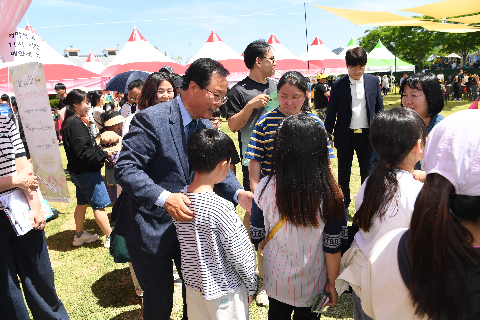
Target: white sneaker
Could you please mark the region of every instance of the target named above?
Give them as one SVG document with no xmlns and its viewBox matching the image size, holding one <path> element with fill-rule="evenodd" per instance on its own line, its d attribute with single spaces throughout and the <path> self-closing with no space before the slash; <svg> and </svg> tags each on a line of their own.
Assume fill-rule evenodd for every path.
<svg viewBox="0 0 480 320">
<path fill-rule="evenodd" d="M 256 301 L 257 305 L 262 306 L 268 306 L 269 304 L 268 296 L 264 287 L 262 278 L 261 280 L 260 278 L 259 284 L 261 284 L 258 289 L 256 297 Z"/>
<path fill-rule="evenodd" d="M 96 234 L 93 235 L 84 230 L 82 235 L 79 239 L 75 234 L 73 242 L 73 246 L 80 246 L 86 243 L 91 243 L 99 239 L 99 236 Z"/>
<path fill-rule="evenodd" d="M 107 235 L 106 240 L 104 244 L 105 249 L 106 248 L 110 248 L 110 236 L 108 236 Z"/>
</svg>

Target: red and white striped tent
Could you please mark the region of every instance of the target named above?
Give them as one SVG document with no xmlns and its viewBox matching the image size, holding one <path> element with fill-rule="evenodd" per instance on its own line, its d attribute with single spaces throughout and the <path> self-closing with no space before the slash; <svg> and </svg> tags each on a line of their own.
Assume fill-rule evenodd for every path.
<svg viewBox="0 0 480 320">
<path fill-rule="evenodd" d="M 180 64 L 176 63 L 170 58 L 158 50 L 145 39 L 135 27 L 134 28 L 127 42 L 124 47 L 110 64 L 110 65 L 101 72 L 101 75 L 111 77 L 124 72 L 132 70 L 136 70 L 148 72 L 157 72 L 164 66 L 171 66 L 176 74 L 184 74 L 186 68 Z"/>
<path fill-rule="evenodd" d="M 267 43 L 271 45 L 274 50 L 274 54 L 276 61 L 276 66 L 275 77 L 277 78 L 284 74 L 285 72 L 294 70 L 298 71 L 304 75 L 310 75 L 325 71 L 324 70 L 323 67 L 315 65 L 311 63 L 309 64 L 299 59 L 292 53 L 283 46 L 273 34 L 272 34 Z"/>
<path fill-rule="evenodd" d="M 87 70 L 96 73 L 101 73 L 105 68 L 105 66 L 96 58 L 94 54 L 90 52 L 90 53 L 86 61 L 83 65 L 82 67 Z"/>
<path fill-rule="evenodd" d="M 6 93 L 7 92 L 13 93 L 13 88 L 10 77 L 8 67 L 15 66 L 30 62 L 38 62 L 42 63 L 47 87 L 47 91 L 51 94 L 55 93 L 54 87 L 56 83 L 60 82 L 64 83 L 68 90 L 79 87 L 95 90 L 104 89 L 108 78 L 100 76 L 99 74 L 86 70 L 76 65 L 49 46 L 46 42 L 42 40 L 31 26 L 27 24 L 26 29 L 17 28 L 18 33 L 17 38 L 17 42 L 22 43 L 22 37 L 29 38 L 30 43 L 35 46 L 35 50 L 34 54 L 26 55 L 21 55 L 21 51 L 15 51 L 15 56 L 13 62 L 0 63 L 0 92 Z M 35 35 L 35 40 L 32 40 L 31 34 Z"/>
<path fill-rule="evenodd" d="M 323 66 L 325 69 L 324 73 L 331 74 L 345 74 L 348 72 L 345 60 L 341 59 L 328 48 L 317 36 L 314 40 L 309 48 L 308 52 L 306 52 L 301 56 L 301 60 L 308 61 L 313 64 L 319 66 Z"/>
<path fill-rule="evenodd" d="M 220 62 L 230 73 L 227 81 L 240 81 L 249 75 L 249 71 L 246 67 L 242 56 L 237 53 L 221 40 L 214 30 L 212 31 L 207 41 L 194 57 L 188 62 L 187 67 L 196 60 L 200 58 L 211 58 Z"/>
</svg>

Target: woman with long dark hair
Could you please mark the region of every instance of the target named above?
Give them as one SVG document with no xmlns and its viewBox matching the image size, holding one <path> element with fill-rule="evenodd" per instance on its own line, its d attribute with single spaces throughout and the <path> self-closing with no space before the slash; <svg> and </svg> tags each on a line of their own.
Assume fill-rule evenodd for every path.
<svg viewBox="0 0 480 320">
<path fill-rule="evenodd" d="M 293 319 L 317 319 L 317 315 L 310 310 L 315 298 L 324 291 L 330 293 L 330 301 L 327 305 L 334 306 L 337 299 L 334 283 L 339 271 L 342 225 L 344 211 L 342 191 L 336 182 L 329 166 L 327 140 L 327 134 L 320 122 L 305 114 L 287 116 L 279 126 L 275 136 L 271 172 L 261 180 L 255 192 L 250 231 L 253 243 L 258 243 L 268 236 L 280 221 L 285 221 L 263 248 L 264 266 L 263 279 L 265 288 L 269 298 L 269 319 L 290 319 L 293 310 Z"/>
<path fill-rule="evenodd" d="M 154 72 L 148 76 L 142 88 L 140 96 L 138 102 L 138 109 L 143 110 L 149 107 L 165 102 L 172 100 L 174 97 L 174 82 L 167 73 L 161 72 Z M 127 133 L 129 129 L 129 125 L 134 114 L 130 114 L 125 120 L 124 124 L 123 137 Z"/>
<path fill-rule="evenodd" d="M 409 226 L 416 198 L 423 185 L 413 177 L 415 163 L 423 158 L 423 152 L 426 141 L 427 129 L 425 123 L 418 113 L 405 108 L 399 107 L 378 113 L 374 118 L 370 127 L 370 141 L 373 148 L 379 156 L 380 162 L 362 185 L 355 200 L 356 212 L 353 219 L 353 224 L 359 225 L 360 231 L 356 233 L 354 242 L 342 258 L 342 263 L 344 270 L 337 281 L 337 291 L 341 293 L 348 288 L 347 282 L 353 287 L 353 307 L 355 319 L 370 319 L 363 313 L 359 296 L 361 290 L 360 281 L 348 281 L 350 275 L 356 275 L 355 279 L 360 279 L 365 262 L 371 255 L 377 241 L 392 230 Z"/>
<path fill-rule="evenodd" d="M 480 132 L 478 128 L 480 113 L 476 110 L 464 110 L 451 115 L 437 125 L 428 138 L 425 150 L 426 181 L 416 200 L 410 228 L 391 231 L 378 242 L 374 253 L 367 263 L 362 281 L 362 307 L 369 316 L 378 319 L 480 319 L 480 139 Z"/>
<path fill-rule="evenodd" d="M 104 208 L 110 204 L 110 199 L 108 194 L 100 171 L 104 164 L 104 162 L 109 156 L 108 152 L 104 151 L 95 143 L 95 139 L 81 118 L 86 116 L 90 108 L 90 102 L 85 92 L 78 89 L 73 89 L 67 96 L 64 101 L 67 107 L 66 108 L 65 120 L 62 124 L 61 132 L 64 138 L 64 147 L 68 162 L 67 167 L 70 177 L 76 188 L 77 205 L 74 213 L 76 228 L 76 234 L 74 238 L 73 245 L 78 246 L 95 241 L 99 239 L 98 235 L 92 235 L 84 230 L 84 223 L 86 211 L 89 205 L 92 207 L 95 219 L 97 223 L 106 236 L 105 247 L 109 247 L 111 230 L 108 218 Z"/>
</svg>

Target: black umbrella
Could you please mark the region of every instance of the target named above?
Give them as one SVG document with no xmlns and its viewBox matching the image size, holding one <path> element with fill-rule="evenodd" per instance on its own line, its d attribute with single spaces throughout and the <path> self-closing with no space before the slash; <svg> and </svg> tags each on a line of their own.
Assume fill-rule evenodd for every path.
<svg viewBox="0 0 480 320">
<path fill-rule="evenodd" d="M 118 92 L 123 93 L 128 93 L 127 86 L 133 81 L 139 79 L 145 81 L 150 73 L 142 71 L 133 70 L 121 73 L 110 79 L 106 85 L 105 90 Z"/>
</svg>

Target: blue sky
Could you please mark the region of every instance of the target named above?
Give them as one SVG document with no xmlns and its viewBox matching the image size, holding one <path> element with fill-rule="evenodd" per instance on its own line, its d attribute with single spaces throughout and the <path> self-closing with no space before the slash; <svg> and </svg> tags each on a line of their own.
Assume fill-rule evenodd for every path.
<svg viewBox="0 0 480 320">
<path fill-rule="evenodd" d="M 87 54 L 91 51 L 98 55 L 106 47 L 116 47 L 121 50 L 131 33 L 134 25 L 147 40 L 169 56 L 181 56 L 184 63 L 202 47 L 212 30 L 216 31 L 220 38 L 240 55 L 251 40 L 268 39 L 273 32 L 281 43 L 299 58 L 306 50 L 304 3 L 300 2 L 281 0 L 243 1 L 164 1 L 142 0 L 137 1 L 49 0 L 33 0 L 19 26 L 24 29 L 27 19 L 43 40 L 60 53 L 71 45 L 81 50 L 79 54 Z M 356 26 L 352 23 L 316 7 L 306 4 L 309 45 L 317 35 L 331 49 L 346 46 L 351 37 L 360 38 L 368 28 Z M 339 0 L 337 1 L 311 1 L 312 4 L 349 9 L 385 11 L 408 16 L 412 14 L 394 11 L 438 1 L 434 0 L 407 0 L 403 1 L 385 0 Z"/>
</svg>

